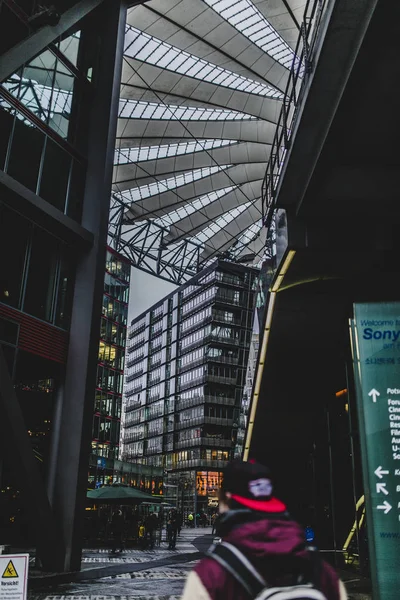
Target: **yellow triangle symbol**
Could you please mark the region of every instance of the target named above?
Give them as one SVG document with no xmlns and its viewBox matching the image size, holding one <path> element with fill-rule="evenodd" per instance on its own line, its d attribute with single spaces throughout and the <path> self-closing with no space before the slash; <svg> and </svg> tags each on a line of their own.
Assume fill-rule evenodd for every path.
<svg viewBox="0 0 400 600">
<path fill-rule="evenodd" d="M 18 578 L 18 574 L 16 570 L 12 561 L 13 560 L 10 560 L 7 565 L 3 573 L 2 578 Z"/>
</svg>

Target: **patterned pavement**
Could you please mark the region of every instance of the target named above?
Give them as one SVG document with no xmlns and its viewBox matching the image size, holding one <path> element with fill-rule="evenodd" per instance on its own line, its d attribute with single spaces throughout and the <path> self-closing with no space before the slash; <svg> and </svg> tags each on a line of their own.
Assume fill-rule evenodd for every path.
<svg viewBox="0 0 400 600">
<path fill-rule="evenodd" d="M 129 549 L 120 554 L 111 555 L 109 549 L 84 549 L 82 563 L 82 572 L 91 569 L 91 580 L 76 581 L 72 583 L 61 583 L 50 587 L 47 583 L 42 590 L 35 580 L 35 589 L 28 592 L 28 600 L 179 600 L 188 573 L 197 562 L 189 559 L 192 552 L 197 557 L 198 550 L 193 543 L 206 535 L 212 543 L 211 528 L 197 529 L 183 529 L 177 541 L 176 550 L 168 550 L 165 542 L 153 550 Z M 163 566 L 157 566 L 160 560 L 167 559 L 169 565 Z M 136 570 L 141 563 L 147 563 L 142 570 Z M 109 575 L 110 571 L 115 565 L 115 574 Z M 154 568 L 149 567 L 149 563 L 156 561 Z"/>
</svg>

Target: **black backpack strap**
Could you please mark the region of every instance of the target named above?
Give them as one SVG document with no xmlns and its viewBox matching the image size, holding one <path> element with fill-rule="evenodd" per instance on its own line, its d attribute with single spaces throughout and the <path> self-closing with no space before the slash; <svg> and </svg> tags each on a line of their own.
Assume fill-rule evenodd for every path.
<svg viewBox="0 0 400 600">
<path fill-rule="evenodd" d="M 234 546 L 226 542 L 222 542 L 211 547 L 206 555 L 215 560 L 237 580 L 253 599 L 267 586 L 266 582 L 243 553 Z"/>
</svg>

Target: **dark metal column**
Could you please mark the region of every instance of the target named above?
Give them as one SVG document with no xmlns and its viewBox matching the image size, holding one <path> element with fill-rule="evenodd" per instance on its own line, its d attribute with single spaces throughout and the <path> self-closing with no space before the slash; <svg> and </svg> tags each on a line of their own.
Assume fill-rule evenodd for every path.
<svg viewBox="0 0 400 600">
<path fill-rule="evenodd" d="M 56 518 L 62 525 L 65 548 L 64 560 L 61 566 L 62 570 L 79 570 L 81 565 L 81 549 L 85 507 L 96 372 L 105 263 L 105 252 L 114 152 L 122 63 L 126 9 L 124 0 L 106 0 L 97 10 L 89 27 L 99 50 L 96 63 L 93 67 L 93 81 L 95 88 L 90 110 L 88 162 L 82 224 L 94 237 L 93 247 L 79 259 L 76 277 L 69 349 L 62 410 L 62 416 L 56 438 L 59 442 L 52 459 L 55 463 L 54 489 L 50 491 Z"/>
</svg>

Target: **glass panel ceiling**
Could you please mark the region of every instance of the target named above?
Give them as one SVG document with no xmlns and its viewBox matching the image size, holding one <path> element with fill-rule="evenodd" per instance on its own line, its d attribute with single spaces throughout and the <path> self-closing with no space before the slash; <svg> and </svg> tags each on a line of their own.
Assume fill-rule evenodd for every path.
<svg viewBox="0 0 400 600">
<path fill-rule="evenodd" d="M 114 164 L 119 165 L 159 159 L 198 152 L 218 148 L 229 145 L 239 143 L 233 140 L 210 139 L 206 140 L 192 140 L 185 142 L 176 143 L 151 146 L 145 146 L 130 148 L 121 148 L 116 150 L 115 155 Z"/>
<path fill-rule="evenodd" d="M 232 165 L 219 165 L 221 166 L 206 167 L 178 174 L 166 179 L 152 182 L 152 183 L 130 189 L 119 193 L 119 195 L 124 201 L 131 202 L 136 202 L 155 195 L 161 194 L 167 191 L 187 184 L 199 179 L 209 176 L 222 170 L 224 170 Z"/>
<path fill-rule="evenodd" d="M 258 82 L 215 65 L 170 45 L 158 39 L 148 35 L 133 27 L 127 25 L 125 40 L 125 54 L 130 57 L 167 70 L 221 86 L 252 94 L 273 98 L 283 98 L 282 93 L 272 86 Z"/>
<path fill-rule="evenodd" d="M 209 239 L 215 235 L 228 224 L 235 219 L 248 208 L 252 205 L 254 201 L 250 201 L 232 209 L 223 215 L 218 218 L 207 227 L 202 230 L 195 236 L 191 238 L 191 241 L 196 242 L 202 244 L 206 243 Z"/>
<path fill-rule="evenodd" d="M 255 239 L 262 228 L 263 224 L 262 219 L 251 225 L 238 239 L 231 252 L 232 257 L 237 257 L 244 249 L 245 247 Z"/>
<path fill-rule="evenodd" d="M 216 120 L 220 121 L 231 120 L 255 120 L 257 117 L 233 110 L 229 110 L 199 107 L 179 106 L 160 103 L 148 102 L 133 100 L 120 100 L 119 113 L 119 118 L 144 119 L 171 120 L 188 120 L 205 121 Z"/>
<path fill-rule="evenodd" d="M 177 209 L 158 219 L 155 219 L 154 222 L 162 226 L 168 227 L 195 212 L 199 211 L 227 194 L 238 186 L 229 186 L 202 196 Z"/>
<path fill-rule="evenodd" d="M 251 0 L 205 0 L 205 2 L 239 31 L 254 43 L 286 68 L 290 68 L 295 56 L 294 52 L 256 7 Z"/>
</svg>

